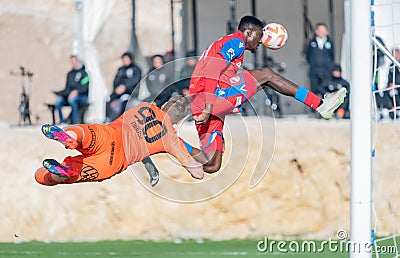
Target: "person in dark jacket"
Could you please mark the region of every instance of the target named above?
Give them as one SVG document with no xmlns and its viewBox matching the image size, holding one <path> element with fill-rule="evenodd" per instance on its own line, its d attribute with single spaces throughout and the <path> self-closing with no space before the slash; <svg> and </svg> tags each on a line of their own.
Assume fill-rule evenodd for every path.
<svg viewBox="0 0 400 258">
<path fill-rule="evenodd" d="M 389 67 L 388 79 L 388 83 L 387 87 L 389 88 L 393 88 L 400 85 L 400 67 L 396 66 L 393 61 Z M 393 51 L 393 55 L 395 59 L 399 62 L 400 62 L 400 48 L 395 48 Z"/>
<path fill-rule="evenodd" d="M 395 116 L 397 119 L 400 115 L 400 111 L 398 109 L 400 105 L 400 96 L 398 87 L 400 86 L 400 68 L 398 67 L 392 62 L 389 67 L 389 70 L 387 80 L 387 88 L 381 91 L 377 91 L 376 95 L 376 103 L 379 110 L 381 114 L 381 118 L 387 118 L 387 114 L 392 120 Z M 400 62 L 400 48 L 395 48 L 392 52 L 395 59 Z"/>
<path fill-rule="evenodd" d="M 72 68 L 67 74 L 66 85 L 64 90 L 53 92 L 58 96 L 54 105 L 58 111 L 60 123 L 65 123 L 64 117 L 62 113 L 62 106 L 71 106 L 71 124 L 79 123 L 79 105 L 83 103 L 87 103 L 88 99 L 89 81 L 89 77 L 82 62 L 78 58 L 77 56 L 73 55 L 70 58 Z"/>
<path fill-rule="evenodd" d="M 185 64 L 178 74 L 176 79 L 177 81 L 175 91 L 177 95 L 187 96 L 190 94 L 189 91 L 190 80 L 197 62 L 197 58 L 195 52 L 193 51 L 189 51 L 186 56 L 185 63 Z"/>
<path fill-rule="evenodd" d="M 324 80 L 330 78 L 332 69 L 334 64 L 334 47 L 333 43 L 329 37 L 329 33 L 327 25 L 324 23 L 317 23 L 315 29 L 315 37 L 310 40 L 306 53 L 306 58 L 309 65 L 309 73 L 311 89 L 312 92 L 318 92 L 318 88 Z"/>
<path fill-rule="evenodd" d="M 139 83 L 141 79 L 142 74 L 141 70 L 138 66 L 133 63 L 133 58 L 131 53 L 126 52 L 121 56 L 123 64 L 118 70 L 115 76 L 113 83 L 113 91 L 111 95 L 110 95 L 106 104 L 106 123 L 112 122 L 117 118 L 124 112 L 129 99 L 132 97 L 138 97 L 138 90 L 134 91 L 136 87 Z M 133 92 L 134 96 L 131 96 Z"/>
<path fill-rule="evenodd" d="M 324 95 L 328 93 L 336 92 L 338 90 L 343 87 L 347 89 L 348 94 L 350 94 L 350 86 L 349 82 L 342 78 L 341 73 L 341 66 L 337 64 L 336 63 L 333 67 L 330 78 L 322 82 L 321 86 L 319 89 L 319 94 Z M 346 119 L 350 118 L 349 101 L 349 97 L 346 97 L 342 105 L 340 106 L 336 112 L 336 117 L 339 118 L 346 118 Z"/>
<path fill-rule="evenodd" d="M 173 85 L 171 85 L 174 79 L 174 73 L 171 69 L 170 70 L 171 66 L 165 65 L 164 56 L 156 54 L 151 57 L 151 68 L 147 75 L 146 80 L 147 87 L 151 95 L 143 101 L 147 102 L 151 102 L 155 103 L 160 108 L 170 97 L 172 93 L 173 89 Z"/>
</svg>

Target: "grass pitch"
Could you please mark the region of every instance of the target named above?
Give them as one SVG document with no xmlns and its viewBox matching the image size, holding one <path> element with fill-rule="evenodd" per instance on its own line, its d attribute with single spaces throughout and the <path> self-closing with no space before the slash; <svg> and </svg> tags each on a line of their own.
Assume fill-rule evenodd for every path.
<svg viewBox="0 0 400 258">
<path fill-rule="evenodd" d="M 297 253 L 290 252 L 284 253 L 276 251 L 270 252 L 260 252 L 257 248 L 257 244 L 259 240 L 240 240 L 218 241 L 204 241 L 184 240 L 178 243 L 170 242 L 163 242 L 141 241 L 113 241 L 91 242 L 44 243 L 42 242 L 12 243 L 0 243 L 0 257 L 60 257 L 145 257 L 169 258 L 182 257 L 210 258 L 243 257 L 280 257 L 284 256 L 297 257 L 313 257 L 317 258 L 340 257 L 349 257 L 349 254 L 344 252 L 334 253 L 327 250 L 321 253 Z"/>
</svg>

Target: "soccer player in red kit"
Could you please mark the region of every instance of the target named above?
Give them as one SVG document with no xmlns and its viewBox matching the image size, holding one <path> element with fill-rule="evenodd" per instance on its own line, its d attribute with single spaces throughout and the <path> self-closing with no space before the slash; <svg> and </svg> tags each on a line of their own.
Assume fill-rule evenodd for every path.
<svg viewBox="0 0 400 258">
<path fill-rule="evenodd" d="M 320 113 L 323 118 L 328 119 L 332 118 L 334 112 L 343 102 L 346 95 L 345 88 L 326 96 L 322 99 L 303 87 L 299 86 L 267 68 L 238 72 L 243 62 L 245 49 L 254 53 L 261 43 L 263 24 L 260 20 L 252 16 L 245 16 L 241 18 L 236 32 L 222 37 L 210 45 L 201 55 L 192 75 L 189 89 L 192 100 L 192 111 L 201 145 L 201 150 L 206 154 L 208 161 L 203 167 L 205 172 L 212 173 L 219 170 L 222 162 L 223 142 L 223 131 L 224 119 L 227 114 L 240 112 L 242 104 L 250 98 L 258 91 L 268 86 L 283 94 L 294 98 Z M 198 152 L 189 147 L 188 151 Z"/>
</svg>

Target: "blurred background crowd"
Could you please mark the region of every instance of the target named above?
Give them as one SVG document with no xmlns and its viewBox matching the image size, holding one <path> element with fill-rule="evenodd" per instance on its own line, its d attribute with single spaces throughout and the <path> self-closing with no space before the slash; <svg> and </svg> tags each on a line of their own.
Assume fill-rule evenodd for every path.
<svg viewBox="0 0 400 258">
<path fill-rule="evenodd" d="M 1 21 L 0 32 L 3 42 L 2 60 L 0 78 L 5 93 L 0 98 L 3 107 L 0 113 L 0 120 L 10 124 L 35 122 L 72 123 L 91 122 L 106 123 L 112 121 L 122 113 L 124 109 L 143 101 L 153 102 L 160 107 L 171 95 L 187 95 L 191 75 L 199 55 L 213 41 L 221 36 L 236 30 L 238 18 L 246 14 L 254 15 L 266 22 L 279 22 L 288 29 L 289 39 L 284 49 L 276 51 L 260 47 L 255 55 L 248 55 L 243 64 L 243 69 L 269 67 L 322 96 L 343 87 L 349 88 L 349 69 L 346 65 L 346 52 L 342 51 L 346 44 L 345 19 L 345 0 L 335 1 L 300 0 L 293 2 L 289 0 L 277 1 L 246 1 L 228 0 L 220 1 L 172 0 L 156 1 L 132 0 L 110 1 L 76 0 L 42 1 L 34 2 L 0 0 Z M 271 90 L 256 95 L 243 109 L 243 115 L 271 115 L 278 117 L 302 115 L 316 117 L 313 113 L 294 101 Z M 390 111 L 397 106 L 397 93 L 392 78 L 398 78 L 398 69 L 394 69 L 389 73 L 389 69 L 376 75 L 377 103 L 382 119 L 395 116 Z M 336 114 L 337 118 L 350 118 L 348 98 Z M 377 50 L 379 66 L 392 67 L 380 50 Z M 398 50 L 389 46 L 390 50 L 399 61 Z"/>
</svg>

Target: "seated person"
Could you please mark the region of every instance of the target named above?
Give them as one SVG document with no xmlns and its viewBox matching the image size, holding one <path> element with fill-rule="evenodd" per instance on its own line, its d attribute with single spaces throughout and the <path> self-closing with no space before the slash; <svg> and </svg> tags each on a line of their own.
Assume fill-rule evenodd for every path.
<svg viewBox="0 0 400 258">
<path fill-rule="evenodd" d="M 134 90 L 139 83 L 141 79 L 141 70 L 138 66 L 133 63 L 133 58 L 131 53 L 125 52 L 121 57 L 123 65 L 119 68 L 115 76 L 113 83 L 113 92 L 109 97 L 106 104 L 106 123 L 113 121 L 117 118 L 124 112 L 129 99 Z M 138 91 L 134 91 L 136 95 L 131 97 L 138 97 Z"/>
<path fill-rule="evenodd" d="M 55 91 L 54 93 L 58 96 L 54 105 L 57 110 L 58 110 L 60 123 L 65 123 L 64 117 L 62 111 L 62 106 L 71 106 L 71 123 L 77 123 L 83 121 L 79 121 L 79 105 L 83 103 L 87 103 L 88 99 L 89 81 L 89 77 L 82 62 L 81 63 L 77 56 L 73 55 L 70 57 L 72 68 L 69 72 L 68 71 L 65 89 L 61 91 Z"/>
<path fill-rule="evenodd" d="M 144 100 L 147 102 L 151 102 L 160 107 L 169 99 L 172 93 L 173 88 L 171 84 L 174 79 L 174 72 L 171 70 L 172 66 L 170 65 L 165 65 L 164 57 L 161 55 L 155 55 L 151 57 L 151 67 L 146 77 L 146 84 L 149 91 L 151 95 Z"/>
<path fill-rule="evenodd" d="M 390 118 L 399 117 L 400 113 L 399 108 L 400 110 L 400 100 L 399 91 L 398 87 L 400 86 L 400 67 L 398 67 L 392 62 L 389 67 L 388 77 L 387 79 L 388 81 L 386 90 L 383 92 L 383 96 L 380 98 L 377 97 L 377 103 L 378 107 L 383 106 L 381 107 L 386 108 L 389 113 Z M 393 55 L 396 60 L 400 62 L 400 49 L 396 48 L 393 51 Z"/>
<path fill-rule="evenodd" d="M 195 52 L 193 51 L 189 51 L 191 52 L 188 52 L 185 60 L 185 64 L 178 74 L 177 77 L 177 83 L 175 83 L 175 87 L 174 92 L 178 95 L 188 96 L 190 95 L 189 90 L 190 80 L 197 62 L 197 58 Z"/>
<path fill-rule="evenodd" d="M 389 88 L 393 88 L 396 86 L 400 86 L 400 67 L 397 66 L 392 62 L 389 69 L 388 78 L 388 86 Z M 400 62 L 400 48 L 395 48 L 393 51 L 393 55 L 398 62 Z"/>
<path fill-rule="evenodd" d="M 341 66 L 337 64 L 336 63 L 333 67 L 331 74 L 331 78 L 328 79 L 323 81 L 319 89 L 318 93 L 322 96 L 323 96 L 328 93 L 332 93 L 335 92 L 344 87 L 347 91 L 349 95 L 350 93 L 350 86 L 349 82 L 348 82 L 342 78 L 341 73 Z M 336 112 L 336 117 L 341 118 L 350 118 L 349 100 L 349 96 L 348 98 L 345 98 L 343 103 L 338 109 Z"/>
</svg>

